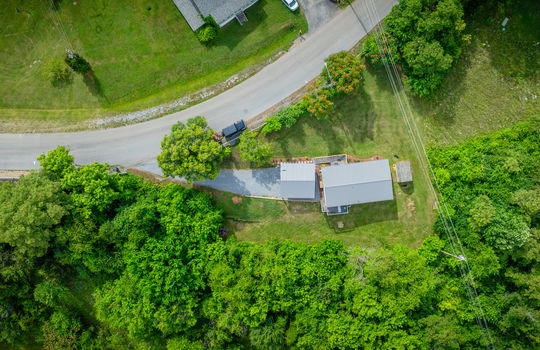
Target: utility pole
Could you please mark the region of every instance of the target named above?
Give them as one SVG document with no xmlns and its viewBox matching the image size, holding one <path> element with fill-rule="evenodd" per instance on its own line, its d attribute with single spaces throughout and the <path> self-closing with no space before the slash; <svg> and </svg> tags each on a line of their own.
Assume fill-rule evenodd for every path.
<svg viewBox="0 0 540 350">
<path fill-rule="evenodd" d="M 328 77 L 330 81 L 330 85 L 329 85 L 330 87 L 334 85 L 334 83 L 329 73 L 329 69 L 326 62 L 324 62 L 324 66 L 326 67 Z"/>
<path fill-rule="evenodd" d="M 461 261 L 466 261 L 466 259 L 463 255 L 459 255 L 457 256 L 450 253 L 446 252 L 442 250 L 441 251 L 441 252 L 447 255 L 457 259 Z"/>
</svg>

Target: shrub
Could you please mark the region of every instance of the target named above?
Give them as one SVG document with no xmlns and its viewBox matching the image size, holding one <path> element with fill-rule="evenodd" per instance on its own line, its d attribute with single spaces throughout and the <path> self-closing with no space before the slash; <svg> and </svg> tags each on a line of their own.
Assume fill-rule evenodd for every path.
<svg viewBox="0 0 540 350">
<path fill-rule="evenodd" d="M 68 52 L 66 55 L 65 59 L 64 59 L 67 65 L 76 72 L 81 74 L 85 74 L 91 70 L 91 67 L 89 63 L 84 58 L 77 54 L 76 53 Z"/>
<path fill-rule="evenodd" d="M 361 64 L 361 59 L 348 51 L 342 51 L 335 54 L 331 55 L 326 59 L 327 67 L 323 68 L 322 76 L 327 79 L 327 83 L 332 82 L 337 93 L 352 94 L 356 92 L 362 83 L 365 66 Z M 330 75 L 331 81 L 328 80 Z"/>
<path fill-rule="evenodd" d="M 70 82 L 72 77 L 72 73 L 68 66 L 60 59 L 52 59 L 45 63 L 42 68 L 42 77 L 49 81 L 54 85 L 57 85 Z"/>
<path fill-rule="evenodd" d="M 302 104 L 294 104 L 296 105 L 291 105 L 284 108 L 279 111 L 275 116 L 283 126 L 289 128 L 295 125 L 299 118 L 307 113 L 307 112 Z"/>
<path fill-rule="evenodd" d="M 200 42 L 205 44 L 210 42 L 216 38 L 217 36 L 217 32 L 216 28 L 210 25 L 206 24 L 205 25 L 198 29 L 196 33 L 197 33 L 197 37 Z"/>
<path fill-rule="evenodd" d="M 257 133 L 253 132 L 246 132 L 241 135 L 240 140 L 239 148 L 240 156 L 243 160 L 248 161 L 255 166 L 261 166 L 270 163 L 273 156 L 273 150 L 272 146 L 268 143 L 263 142 L 257 138 Z"/>
<path fill-rule="evenodd" d="M 333 109 L 334 103 L 330 99 L 330 95 L 327 90 L 322 90 L 317 93 L 313 94 L 308 94 L 303 97 L 302 102 L 304 104 L 307 111 L 318 119 L 325 119 L 328 115 Z"/>
<path fill-rule="evenodd" d="M 262 134 L 265 135 L 271 132 L 281 130 L 282 126 L 282 125 L 277 115 L 274 115 L 266 119 L 265 124 L 261 131 Z"/>
<path fill-rule="evenodd" d="M 387 61 L 390 65 L 392 61 L 390 61 L 388 57 L 391 53 L 394 64 L 399 62 L 399 53 L 396 47 L 394 38 L 392 38 L 388 32 L 383 32 L 379 38 L 382 38 L 381 44 L 383 51 L 387 58 L 384 58 L 381 54 L 373 33 L 369 35 L 364 42 L 361 54 L 364 57 L 373 65 L 377 67 L 382 67 Z"/>
</svg>

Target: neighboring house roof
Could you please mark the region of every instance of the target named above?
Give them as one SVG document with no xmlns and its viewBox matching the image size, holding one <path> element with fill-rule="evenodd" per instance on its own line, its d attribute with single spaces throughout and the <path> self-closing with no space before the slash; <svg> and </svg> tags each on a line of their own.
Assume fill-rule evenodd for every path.
<svg viewBox="0 0 540 350">
<path fill-rule="evenodd" d="M 381 160 L 338 165 L 321 168 L 325 203 L 327 208 L 332 207 L 389 200 L 393 199 L 392 181 L 388 159 Z"/>
<path fill-rule="evenodd" d="M 396 163 L 396 170 L 397 182 L 400 183 L 408 182 L 412 182 L 412 175 L 411 171 L 410 162 L 408 161 L 404 161 Z"/>
<path fill-rule="evenodd" d="M 204 21 L 200 16 L 200 12 L 194 3 L 190 0 L 173 0 L 176 6 L 182 14 L 187 22 L 190 26 L 193 31 L 195 31 L 206 23 Z"/>
<path fill-rule="evenodd" d="M 234 19 L 237 13 L 245 10 L 257 2 L 259 0 L 173 0 L 177 7 L 179 9 L 190 26 L 194 31 L 205 24 L 200 15 L 204 17 L 211 16 L 221 28 Z"/>
<path fill-rule="evenodd" d="M 315 164 L 311 163 L 281 163 L 280 168 L 280 193 L 282 198 L 301 199 L 314 199 L 316 195 L 316 181 Z"/>
</svg>

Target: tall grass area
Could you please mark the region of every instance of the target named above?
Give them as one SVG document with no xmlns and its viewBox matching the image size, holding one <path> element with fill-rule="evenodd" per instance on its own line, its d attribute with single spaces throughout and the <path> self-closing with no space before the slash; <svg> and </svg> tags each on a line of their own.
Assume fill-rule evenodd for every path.
<svg viewBox="0 0 540 350">
<path fill-rule="evenodd" d="M 467 19 L 467 31 L 471 36 L 471 43 L 464 48 L 462 55 L 433 97 L 423 102 L 418 101 L 416 105 L 418 112 L 426 116 L 425 135 L 427 141 L 434 144 L 454 144 L 483 133 L 491 132 L 540 115 L 540 81 L 538 72 L 540 71 L 540 25 L 538 17 L 540 10 L 540 2 L 532 0 L 524 1 L 490 1 L 480 4 Z M 503 32 L 502 22 L 507 16 L 509 20 Z"/>
<path fill-rule="evenodd" d="M 0 4 L 0 99 L 0 125 L 4 131 L 24 129 L 30 125 L 39 130 L 48 127 L 68 127 L 83 120 L 120 111 L 140 109 L 169 101 L 223 80 L 246 68 L 263 62 L 279 51 L 287 48 L 296 37 L 298 29 L 307 30 L 307 24 L 302 13 L 292 13 L 278 0 L 262 0 L 245 12 L 249 21 L 241 27 L 235 20 L 220 31 L 217 40 L 208 46 L 201 44 L 171 0 L 57 1 L 59 10 L 53 10 L 49 1 L 31 0 L 23 2 L 8 0 Z M 75 76 L 73 83 L 61 88 L 54 87 L 40 76 L 41 67 L 48 59 L 64 56 L 69 40 L 77 52 L 87 59 L 93 67 L 100 89 L 90 89 L 80 76 Z"/>
</svg>

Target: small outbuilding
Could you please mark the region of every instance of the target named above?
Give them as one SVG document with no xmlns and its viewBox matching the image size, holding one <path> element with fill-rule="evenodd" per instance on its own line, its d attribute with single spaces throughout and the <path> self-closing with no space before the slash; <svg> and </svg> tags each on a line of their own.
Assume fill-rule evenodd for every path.
<svg viewBox="0 0 540 350">
<path fill-rule="evenodd" d="M 313 200 L 316 196 L 316 177 L 315 164 L 311 163 L 280 163 L 280 194 L 283 199 L 294 199 Z"/>
<path fill-rule="evenodd" d="M 330 166 L 321 168 L 323 186 L 324 198 L 323 210 L 329 214 L 340 214 L 348 212 L 348 206 L 357 204 L 390 200 L 393 200 L 393 193 L 392 180 L 389 163 L 387 159 L 371 161 L 356 163 Z"/>
<path fill-rule="evenodd" d="M 409 161 L 403 161 L 395 164 L 396 175 L 397 181 L 400 185 L 405 186 L 409 183 L 412 182 L 412 175 L 410 163 Z"/>
</svg>

